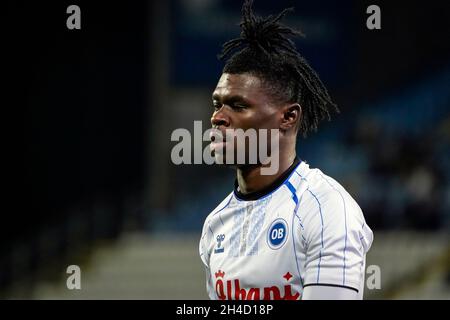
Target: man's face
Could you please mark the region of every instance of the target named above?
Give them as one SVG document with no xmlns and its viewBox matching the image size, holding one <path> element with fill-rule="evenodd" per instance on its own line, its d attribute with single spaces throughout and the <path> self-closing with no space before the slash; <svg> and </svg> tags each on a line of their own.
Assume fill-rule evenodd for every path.
<svg viewBox="0 0 450 320">
<path fill-rule="evenodd" d="M 217 141 L 211 143 L 211 148 L 215 151 L 216 157 L 219 150 L 224 154 L 233 150 L 236 156 L 239 143 L 242 143 L 242 139 L 231 131 L 239 128 L 245 132 L 249 132 L 255 129 L 258 135 L 258 142 L 261 136 L 259 129 L 279 129 L 280 119 L 280 109 L 275 105 L 266 89 L 261 81 L 258 77 L 248 74 L 233 74 L 223 73 L 212 95 L 214 111 L 211 120 L 212 127 L 219 129 L 222 133 L 224 142 Z M 249 146 L 250 139 L 247 138 L 245 144 L 245 160 L 248 164 L 249 155 L 249 151 L 253 150 Z M 270 136 L 265 140 L 270 144 Z M 230 141 L 234 141 L 233 146 L 230 146 Z"/>
</svg>

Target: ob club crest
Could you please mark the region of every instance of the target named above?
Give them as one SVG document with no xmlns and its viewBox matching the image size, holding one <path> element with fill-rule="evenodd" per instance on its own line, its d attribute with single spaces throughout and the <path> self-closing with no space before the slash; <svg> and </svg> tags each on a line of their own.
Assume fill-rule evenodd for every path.
<svg viewBox="0 0 450 320">
<path fill-rule="evenodd" d="M 280 218 L 273 221 L 268 230 L 267 237 L 267 242 L 270 248 L 276 250 L 282 247 L 286 241 L 288 236 L 288 225 L 287 223 L 284 219 Z"/>
</svg>

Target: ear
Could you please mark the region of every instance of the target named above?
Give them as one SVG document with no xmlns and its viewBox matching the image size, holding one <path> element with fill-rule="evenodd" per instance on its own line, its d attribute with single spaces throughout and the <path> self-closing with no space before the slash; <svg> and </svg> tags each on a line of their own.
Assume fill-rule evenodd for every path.
<svg viewBox="0 0 450 320">
<path fill-rule="evenodd" d="M 292 129 L 297 130 L 301 117 L 302 113 L 301 106 L 297 103 L 293 104 L 290 104 L 283 107 L 281 117 L 282 115 L 280 126 L 280 130 L 285 131 L 291 130 Z"/>
</svg>

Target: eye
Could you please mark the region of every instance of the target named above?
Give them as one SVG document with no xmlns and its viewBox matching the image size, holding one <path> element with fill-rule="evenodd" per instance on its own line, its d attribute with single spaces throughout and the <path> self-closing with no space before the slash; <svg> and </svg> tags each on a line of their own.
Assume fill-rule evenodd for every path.
<svg viewBox="0 0 450 320">
<path fill-rule="evenodd" d="M 221 108 L 221 104 L 218 102 L 213 102 L 213 104 L 212 104 L 215 111 L 219 110 Z"/>
<path fill-rule="evenodd" d="M 248 106 L 244 104 L 240 103 L 236 103 L 231 105 L 232 109 L 236 110 L 237 111 L 241 111 L 247 108 Z"/>
</svg>

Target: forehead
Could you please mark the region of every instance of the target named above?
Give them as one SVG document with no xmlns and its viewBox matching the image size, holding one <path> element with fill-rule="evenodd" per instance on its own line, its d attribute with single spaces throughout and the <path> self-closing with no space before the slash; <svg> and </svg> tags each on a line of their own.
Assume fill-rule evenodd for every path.
<svg viewBox="0 0 450 320">
<path fill-rule="evenodd" d="M 223 73 L 219 80 L 215 89 L 213 93 L 213 97 L 225 97 L 231 95 L 239 95 L 245 98 L 251 98 L 255 95 L 261 95 L 262 91 L 262 85 L 261 80 L 257 77 L 247 73 L 241 74 L 235 74 Z"/>
</svg>

